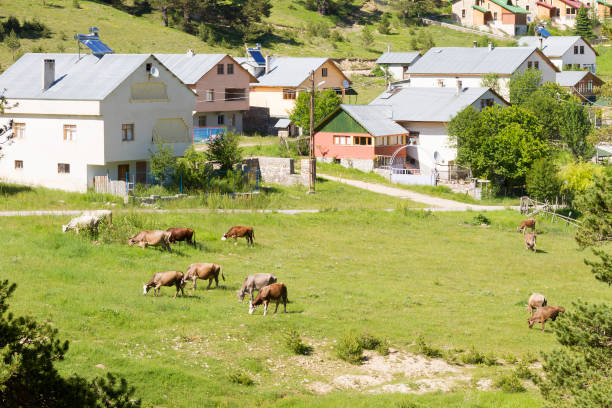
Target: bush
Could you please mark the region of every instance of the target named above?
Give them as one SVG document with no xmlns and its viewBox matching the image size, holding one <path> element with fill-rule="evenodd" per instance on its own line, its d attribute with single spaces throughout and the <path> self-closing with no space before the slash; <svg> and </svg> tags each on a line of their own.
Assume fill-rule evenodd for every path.
<svg viewBox="0 0 612 408">
<path fill-rule="evenodd" d="M 298 330 L 291 329 L 286 333 L 285 342 L 287 347 L 294 353 L 300 355 L 310 355 L 314 349 L 312 347 L 307 345 L 303 343 L 301 337 L 297 331 Z"/>
<path fill-rule="evenodd" d="M 363 349 L 358 340 L 354 335 L 350 333 L 346 333 L 336 346 L 335 349 L 337 357 L 352 364 L 361 364 L 364 359 L 363 353 Z"/>
<path fill-rule="evenodd" d="M 524 392 L 526 391 L 526 389 L 521 382 L 518 376 L 514 373 L 507 374 L 500 377 L 495 381 L 494 385 L 498 388 L 505 392 L 511 393 Z"/>
<path fill-rule="evenodd" d="M 416 342 L 417 348 L 419 353 L 431 358 L 441 358 L 443 355 L 442 351 L 438 348 L 436 348 L 427 344 L 423 336 L 422 335 L 417 338 Z"/>
<path fill-rule="evenodd" d="M 233 170 L 234 166 L 242 161 L 242 152 L 239 146 L 239 134 L 229 131 L 214 138 L 208 142 L 208 149 L 205 154 L 207 160 L 216 162 L 220 164 L 222 171 Z"/>
<path fill-rule="evenodd" d="M 242 371 L 237 371 L 230 373 L 228 376 L 228 380 L 233 383 L 248 386 L 250 386 L 254 384 L 254 380 L 246 373 Z"/>
<path fill-rule="evenodd" d="M 372 335 L 368 332 L 364 332 L 356 339 L 361 347 L 366 350 L 373 350 L 377 351 L 380 355 L 389 355 L 389 350 L 388 341 L 385 339 L 381 339 Z"/>
<path fill-rule="evenodd" d="M 330 34 L 330 41 L 334 42 L 342 42 L 345 40 L 341 33 L 337 30 L 333 30 Z"/>
<path fill-rule="evenodd" d="M 490 225 L 491 223 L 490 219 L 489 219 L 485 216 L 482 214 L 477 214 L 479 215 L 475 216 L 471 222 L 472 225 Z"/>
<path fill-rule="evenodd" d="M 533 380 L 536 378 L 536 374 L 533 373 L 529 368 L 526 362 L 522 361 L 517 365 L 517 366 L 514 372 L 517 377 L 522 379 L 526 379 Z"/>
<path fill-rule="evenodd" d="M 491 366 L 498 364 L 496 359 L 492 354 L 486 355 L 478 351 L 473 347 L 466 353 L 461 356 L 461 361 L 466 364 L 474 364 Z"/>
<path fill-rule="evenodd" d="M 558 169 L 555 163 L 548 158 L 542 158 L 535 161 L 532 165 L 526 176 L 526 189 L 529 196 L 541 200 L 552 200 L 560 195 L 562 184 L 558 176 Z"/>
</svg>

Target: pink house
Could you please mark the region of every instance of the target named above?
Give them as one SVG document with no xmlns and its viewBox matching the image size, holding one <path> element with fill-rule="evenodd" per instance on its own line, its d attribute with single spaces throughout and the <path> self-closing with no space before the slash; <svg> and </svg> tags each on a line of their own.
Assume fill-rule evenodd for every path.
<svg viewBox="0 0 612 408">
<path fill-rule="evenodd" d="M 220 128 L 231 129 L 241 133 L 243 129 L 243 113 L 249 109 L 249 84 L 258 80 L 230 56 L 226 54 L 198 54 L 191 51 L 185 54 L 154 54 L 158 59 L 175 75 L 196 93 L 196 109 L 193 114 L 193 128 L 209 128 L 213 130 Z"/>
</svg>

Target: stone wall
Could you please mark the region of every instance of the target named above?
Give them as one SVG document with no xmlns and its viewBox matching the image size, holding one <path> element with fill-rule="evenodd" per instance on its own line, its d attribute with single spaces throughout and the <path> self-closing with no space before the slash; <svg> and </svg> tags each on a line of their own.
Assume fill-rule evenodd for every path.
<svg viewBox="0 0 612 408">
<path fill-rule="evenodd" d="M 309 168 L 308 163 L 308 159 L 301 159 L 301 174 L 295 174 L 294 159 L 290 158 L 266 157 L 256 157 L 243 160 L 243 164 L 248 170 L 259 169 L 262 182 L 272 183 L 290 186 L 293 185 L 308 185 Z"/>
</svg>

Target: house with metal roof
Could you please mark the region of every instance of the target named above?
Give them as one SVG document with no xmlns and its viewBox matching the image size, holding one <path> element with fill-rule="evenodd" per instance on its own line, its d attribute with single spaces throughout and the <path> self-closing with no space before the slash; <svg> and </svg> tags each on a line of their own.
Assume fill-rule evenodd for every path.
<svg viewBox="0 0 612 408">
<path fill-rule="evenodd" d="M 472 27 L 497 34 L 511 36 L 515 36 L 523 34 L 527 32 L 527 28 L 529 11 L 519 6 L 511 0 L 450 0 L 452 3 L 452 16 L 455 21 L 465 26 Z"/>
<path fill-rule="evenodd" d="M 450 143 L 446 126 L 457 113 L 469 106 L 479 110 L 495 105 L 507 105 L 506 101 L 496 93 L 488 88 L 478 87 L 463 87 L 459 81 L 454 88 L 394 88 L 384 92 L 368 105 L 342 105 L 315 127 L 315 156 L 321 161 L 337 161 L 347 167 L 353 167 L 365 171 L 370 171 L 383 165 L 401 169 L 402 173 L 424 176 L 416 181 L 430 183 L 432 172 L 448 168 L 456 158 L 456 149 Z"/>
<path fill-rule="evenodd" d="M 155 54 L 155 56 L 183 82 L 191 88 L 196 94 L 196 105 L 193 120 L 194 134 L 202 140 L 207 140 L 211 134 L 224 129 L 230 129 L 240 133 L 243 131 L 243 115 L 249 108 L 249 98 L 250 84 L 258 82 L 256 78 L 252 75 L 233 58 L 226 54 L 197 54 L 190 50 L 184 54 Z"/>
<path fill-rule="evenodd" d="M 355 94 L 351 87 L 351 82 L 331 59 L 327 58 L 297 57 L 279 57 L 263 56 L 260 46 L 253 48 L 247 48 L 248 57 L 234 58 L 256 78 L 258 82 L 252 82 L 249 97 L 251 107 L 258 107 L 267 109 L 271 118 L 286 118 L 295 106 L 295 102 L 298 94 L 311 88 L 312 84 L 311 73 L 314 73 L 314 84 L 319 90 L 333 89 L 344 98 L 347 94 Z"/>
<path fill-rule="evenodd" d="M 604 81 L 589 71 L 565 71 L 557 73 L 557 84 L 567 89 L 582 101 L 585 102 L 595 102 L 597 98 L 595 93 L 595 89 L 603 85 Z"/>
<path fill-rule="evenodd" d="M 43 54 L 29 53 L 21 57 L 0 76 L 0 86 L 11 107 L 0 118 L 1 122 L 13 121 L 13 135 L 12 144 L 3 149 L 4 156 L 0 159 L 0 179 L 8 182 L 74 191 L 85 191 L 92 186 L 94 176 L 107 176 L 114 180 L 128 180 L 132 182 L 146 182 L 147 162 L 154 147 L 153 140 L 159 140 L 168 144 L 179 157 L 192 142 L 192 113 L 195 108 L 195 94 L 155 56 L 148 54 Z"/>
<path fill-rule="evenodd" d="M 393 84 L 404 87 L 454 87 L 458 79 L 465 86 L 471 88 L 483 86 L 483 79 L 493 76 L 497 77 L 498 92 L 505 98 L 509 97 L 508 82 L 512 74 L 530 69 L 540 70 L 543 82 L 556 82 L 556 73 L 560 71 L 537 47 L 493 47 L 489 44 L 489 47 L 433 47 L 409 68 L 405 80 Z"/>
<path fill-rule="evenodd" d="M 596 58 L 598 54 L 588 41 L 579 36 L 552 36 L 545 38 L 538 36 L 524 36 L 518 40 L 519 46 L 536 47 L 542 51 L 559 70 L 569 70 L 586 69 L 594 73 L 596 72 Z"/>
<path fill-rule="evenodd" d="M 419 52 L 389 52 L 384 53 L 376 60 L 376 64 L 385 68 L 393 80 L 403 80 L 406 72 L 412 63 L 413 64 L 421 56 Z"/>
</svg>

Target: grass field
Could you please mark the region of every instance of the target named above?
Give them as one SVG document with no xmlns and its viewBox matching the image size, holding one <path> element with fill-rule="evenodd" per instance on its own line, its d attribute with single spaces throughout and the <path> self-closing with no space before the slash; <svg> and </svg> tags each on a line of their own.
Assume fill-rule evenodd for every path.
<svg viewBox="0 0 612 408">
<path fill-rule="evenodd" d="M 475 213 L 441 214 L 402 210 L 387 212 L 349 210 L 290 216 L 275 214 L 115 214 L 113 230 L 102 230 L 97 247 L 84 235 L 61 234 L 60 226 L 70 217 L 17 217 L 0 219 L 0 232 L 9 238 L 0 250 L 2 276 L 20 285 L 11 303 L 13 313 L 34 315 L 37 319 L 49 320 L 72 345 L 65 361 L 58 364 L 64 373 L 78 372 L 87 376 L 101 375 L 106 369 L 123 375 L 135 386 L 146 407 L 241 406 L 291 407 L 295 406 L 386 407 L 409 400 L 428 406 L 535 407 L 542 405 L 536 390 L 516 394 L 476 390 L 476 379 L 494 379 L 511 368 L 507 365 L 488 367 L 450 365 L 456 372 L 433 374 L 434 380 L 455 382 L 448 391 L 421 395 L 380 394 L 382 385 L 417 387 L 421 377 L 395 373 L 382 384 L 345 389 L 338 380 L 343 376 L 372 374 L 335 358 L 332 345 L 349 330 L 385 337 L 399 354 L 415 351 L 414 342 L 420 334 L 434 347 L 458 353 L 471 347 L 502 360 L 524 359 L 557 346 L 552 332 L 527 329 L 525 303 L 531 291 L 547 294 L 550 303 L 572 309 L 572 302 L 587 295 L 590 302 L 603 301 L 608 290 L 594 280 L 582 260 L 587 254 L 577 251 L 571 230 L 539 220 L 538 254 L 528 253 L 515 227 L 521 216 L 510 211 L 490 213 L 491 227 L 472 226 Z M 142 296 L 142 285 L 154 272 L 173 269 L 184 270 L 191 262 L 219 262 L 227 279 L 220 288 L 207 291 L 201 280 L 195 296 L 172 299 L 173 289 L 162 288 L 162 297 Z M 261 309 L 249 317 L 247 304 L 237 302 L 235 291 L 248 273 L 271 272 L 287 285 L 289 297 L 288 313 L 263 317 Z M 126 246 L 122 241 L 138 230 L 181 225 L 194 227 L 199 249 L 177 245 L 172 253 Z M 250 249 L 242 241 L 236 246 L 219 239 L 230 225 L 254 225 L 256 248 Z M 289 327 L 297 330 L 314 349 L 314 356 L 294 357 L 283 345 L 283 334 Z M 243 372 L 256 382 L 250 387 L 230 382 L 229 375 Z M 329 385 L 328 393 L 321 397 L 311 391 L 313 383 Z"/>
</svg>

